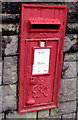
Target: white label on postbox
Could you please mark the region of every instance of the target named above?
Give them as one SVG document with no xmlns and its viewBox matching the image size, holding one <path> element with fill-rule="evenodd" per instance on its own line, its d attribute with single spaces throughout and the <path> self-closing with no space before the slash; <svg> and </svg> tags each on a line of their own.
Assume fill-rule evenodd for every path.
<svg viewBox="0 0 78 120">
<path fill-rule="evenodd" d="M 49 66 L 50 52 L 50 48 L 45 48 L 41 49 L 35 49 L 34 54 L 34 62 L 33 66 L 32 75 L 37 74 L 48 74 L 49 72 Z"/>
</svg>

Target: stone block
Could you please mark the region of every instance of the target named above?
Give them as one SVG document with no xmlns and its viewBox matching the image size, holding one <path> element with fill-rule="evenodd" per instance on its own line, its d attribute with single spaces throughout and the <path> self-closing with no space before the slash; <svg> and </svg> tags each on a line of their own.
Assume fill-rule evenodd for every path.
<svg viewBox="0 0 78 120">
<path fill-rule="evenodd" d="M 3 24 L 2 27 L 2 32 L 3 36 L 6 35 L 6 36 L 9 35 L 14 35 L 18 34 L 19 30 L 19 24 Z"/>
<path fill-rule="evenodd" d="M 2 51 L 3 55 L 16 55 L 18 50 L 18 36 L 17 35 L 15 36 L 3 36 L 2 41 Z"/>
<path fill-rule="evenodd" d="M 58 108 L 52 109 L 51 110 L 51 115 L 49 116 L 57 116 L 70 113 L 75 112 L 76 112 L 76 101 L 72 101 L 68 102 L 60 103 Z"/>
<path fill-rule="evenodd" d="M 0 86 L 2 83 L 2 60 L 0 60 Z"/>
<path fill-rule="evenodd" d="M 15 57 L 5 57 L 4 59 L 4 63 L 3 76 L 3 84 L 12 84 L 17 82 L 17 57 L 13 56 Z"/>
<path fill-rule="evenodd" d="M 0 112 L 2 112 L 2 101 L 3 103 L 2 94 L 2 86 L 0 86 Z"/>
<path fill-rule="evenodd" d="M 76 100 L 76 78 L 72 79 L 62 79 L 61 82 L 61 86 L 60 97 L 60 101 L 63 102 L 67 101 Z"/>
<path fill-rule="evenodd" d="M 2 109 L 3 111 L 10 110 L 15 110 L 17 108 L 17 104 L 16 91 L 16 85 L 6 85 L 8 86 L 3 86 L 3 87 L 2 91 L 3 90 L 2 96 L 3 100 L 3 104 L 2 108 L 4 109 Z"/>
<path fill-rule="evenodd" d="M 76 117 L 76 113 L 65 114 L 65 115 L 62 115 L 62 120 L 65 120 L 66 118 L 71 118 L 72 120 L 75 120 Z M 65 118 L 65 119 L 64 119 Z M 73 119 L 74 118 L 74 119 Z"/>
<path fill-rule="evenodd" d="M 38 118 L 42 118 L 49 117 L 49 110 L 45 110 L 41 111 L 38 111 Z"/>
<path fill-rule="evenodd" d="M 7 3 L 6 2 L 2 2 L 2 13 L 6 13 L 6 9 Z"/>
<path fill-rule="evenodd" d="M 6 115 L 6 118 L 32 118 L 36 118 L 37 112 L 33 112 L 25 113 L 21 113 L 19 114 L 18 112 L 14 111 L 9 113 Z M 35 120 L 37 119 L 33 119 Z"/>
<path fill-rule="evenodd" d="M 2 22 L 5 23 L 18 23 L 19 21 L 19 14 L 2 14 Z"/>
<path fill-rule="evenodd" d="M 68 52 L 68 51 L 73 53 L 74 52 L 78 52 L 78 34 L 67 34 L 65 38 L 65 39 L 64 52 Z"/>
<path fill-rule="evenodd" d="M 68 33 L 75 33 L 75 35 L 78 31 L 78 23 L 68 23 L 67 26 L 67 30 L 66 28 L 67 32 Z"/>
<path fill-rule="evenodd" d="M 69 51 L 72 45 L 72 43 L 71 39 L 67 36 L 65 38 L 64 51 L 65 52 Z"/>
<path fill-rule="evenodd" d="M 78 54 L 78 53 L 70 53 L 66 53 L 64 57 L 64 61 L 71 62 L 78 60 L 77 54 Z"/>
<path fill-rule="evenodd" d="M 65 5 L 67 5 L 68 6 L 68 19 L 67 20 L 69 23 L 74 23 L 78 21 L 78 16 L 77 16 L 77 13 L 78 13 L 78 7 L 77 6 L 78 6 L 78 3 L 77 0 L 75 0 L 75 3 L 74 0 L 72 1 L 71 2 L 69 1 L 69 3 L 67 2 L 65 3 Z M 63 4 L 64 4 L 64 3 Z"/>
<path fill-rule="evenodd" d="M 64 79 L 75 78 L 77 77 L 76 64 L 76 62 L 64 62 L 63 67 L 63 74 L 62 78 Z"/>
<path fill-rule="evenodd" d="M 16 14 L 14 13 L 18 14 L 20 11 L 20 3 L 18 2 L 12 2 L 14 3 L 8 2 L 7 5 L 7 13 Z"/>
<path fill-rule="evenodd" d="M 4 119 L 4 113 L 0 113 L 0 120 Z"/>
</svg>

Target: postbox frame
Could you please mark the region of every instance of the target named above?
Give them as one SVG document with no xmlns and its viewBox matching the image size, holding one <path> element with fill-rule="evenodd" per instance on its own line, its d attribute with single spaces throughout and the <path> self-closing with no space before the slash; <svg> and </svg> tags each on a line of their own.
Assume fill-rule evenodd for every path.
<svg viewBox="0 0 78 120">
<path fill-rule="evenodd" d="M 27 112 L 36 111 L 47 109 L 57 108 L 58 106 L 59 97 L 60 87 L 60 82 L 61 76 L 60 76 L 62 69 L 63 52 L 64 45 L 64 41 L 63 40 L 61 44 L 61 40 L 58 38 L 50 38 L 38 39 L 34 39 L 35 42 L 36 41 L 41 41 L 39 40 L 44 41 L 44 40 L 48 41 L 46 40 L 58 41 L 58 45 L 57 58 L 58 59 L 56 63 L 56 74 L 55 72 L 56 76 L 55 74 L 56 80 L 53 82 L 55 82 L 54 87 L 55 88 L 53 97 L 54 101 L 55 102 L 53 102 L 49 105 L 48 103 L 48 106 L 45 102 L 45 104 L 42 108 L 42 106 L 39 106 L 35 107 L 35 105 L 30 108 L 26 108 L 25 104 L 24 106 L 25 100 L 24 98 L 26 97 L 25 95 L 26 91 L 25 93 L 26 85 L 25 87 L 26 81 L 23 79 L 26 77 L 25 72 L 25 65 L 26 67 L 25 58 L 26 53 L 27 55 L 26 48 L 27 47 L 25 47 L 28 41 L 30 41 L 30 40 L 30 39 L 26 39 L 24 38 L 22 33 L 23 31 L 23 26 L 22 22 L 24 14 L 23 13 L 22 11 L 21 18 L 20 31 L 20 41 L 19 54 L 20 52 L 19 59 L 19 78 L 18 93 L 18 112 L 21 113 Z M 22 10 L 23 11 L 25 7 L 35 7 L 37 8 L 38 7 L 52 8 L 56 8 L 60 9 L 58 8 L 62 9 L 60 8 L 66 9 L 66 14 L 67 12 L 67 6 L 63 6 L 51 5 L 33 5 L 31 4 L 31 6 L 30 5 L 30 4 L 26 4 L 22 4 L 22 8 L 21 8 Z M 64 31 L 64 36 L 65 34 L 65 29 Z M 33 31 L 34 33 L 36 30 Z M 33 40 L 32 38 L 31 41 L 33 41 Z M 66 22 L 65 25 L 66 27 Z M 33 30 L 29 31 L 31 32 L 31 31 Z"/>
</svg>

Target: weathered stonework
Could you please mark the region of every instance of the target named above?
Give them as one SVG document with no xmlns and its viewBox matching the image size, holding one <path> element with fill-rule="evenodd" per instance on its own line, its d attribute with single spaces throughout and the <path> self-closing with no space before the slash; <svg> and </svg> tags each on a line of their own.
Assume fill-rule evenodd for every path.
<svg viewBox="0 0 78 120">
<path fill-rule="evenodd" d="M 77 58 L 78 52 L 76 53 L 66 53 L 64 57 L 64 61 L 70 62 L 77 61 L 78 61 L 78 56 Z"/>
<path fill-rule="evenodd" d="M 2 14 L 2 19 L 3 23 L 18 23 L 19 21 L 19 14 Z"/>
<path fill-rule="evenodd" d="M 0 86 L 0 114 L 2 111 L 2 101 L 3 103 L 2 99 L 3 101 L 2 96 L 2 86 Z"/>
<path fill-rule="evenodd" d="M 14 35 L 18 34 L 19 30 L 19 24 L 3 24 L 2 29 L 3 36 L 4 35 Z"/>
<path fill-rule="evenodd" d="M 60 101 L 63 102 L 67 101 L 76 100 L 76 78 L 72 79 L 62 79 L 61 82 L 61 86 L 60 97 Z"/>
<path fill-rule="evenodd" d="M 3 84 L 12 84 L 17 82 L 17 57 L 5 57 L 4 60 L 4 65 L 3 78 Z"/>
<path fill-rule="evenodd" d="M 69 113 L 71 114 L 66 114 L 62 116 L 62 119 L 64 120 L 64 118 L 71 118 L 71 119 L 75 120 L 76 114 L 77 113 Z M 74 118 L 75 119 L 73 119 L 73 118 Z"/>
<path fill-rule="evenodd" d="M 4 113 L 0 113 L 0 120 L 4 119 Z"/>
<path fill-rule="evenodd" d="M 39 111 L 38 114 L 38 118 L 44 118 L 49 116 L 49 110 L 42 110 L 44 111 Z"/>
<path fill-rule="evenodd" d="M 0 86 L 2 83 L 2 60 L 0 60 Z"/>
<path fill-rule="evenodd" d="M 34 112 L 24 113 L 19 114 L 17 111 L 12 111 L 6 115 L 6 119 L 7 118 L 36 118 L 36 113 L 38 112 Z M 37 119 L 33 119 L 35 120 Z"/>
<path fill-rule="evenodd" d="M 18 46 L 18 36 L 10 36 L 6 38 L 11 40 L 12 41 L 8 44 L 7 42 L 6 47 L 4 51 L 4 54 L 7 55 L 16 55 L 17 54 Z"/>
<path fill-rule="evenodd" d="M 70 52 L 78 51 L 78 35 L 76 33 L 75 35 L 71 34 L 67 34 L 67 36 L 65 38 L 64 51 L 65 52 L 72 51 Z"/>
<path fill-rule="evenodd" d="M 3 102 L 3 103 L 2 107 L 3 111 L 9 110 L 13 110 L 17 109 L 17 104 L 16 91 L 16 85 L 9 85 L 7 86 L 3 86 L 3 90 L 2 88 L 3 92 L 2 96 Z"/>
<path fill-rule="evenodd" d="M 64 51 L 65 52 L 69 51 L 72 45 L 72 43 L 71 39 L 67 36 L 65 38 Z"/>
<path fill-rule="evenodd" d="M 76 62 L 64 62 L 63 67 L 63 74 L 62 78 L 65 79 L 72 78 L 76 78 L 77 77 L 76 66 Z"/>
<path fill-rule="evenodd" d="M 59 106 L 59 108 L 51 109 L 51 116 L 54 116 L 59 115 L 57 116 L 69 113 L 76 112 L 76 101 L 70 101 L 68 102 L 60 103 Z"/>
<path fill-rule="evenodd" d="M 67 33 L 76 33 L 74 34 L 78 33 L 78 23 L 68 23 L 67 26 Z"/>
</svg>

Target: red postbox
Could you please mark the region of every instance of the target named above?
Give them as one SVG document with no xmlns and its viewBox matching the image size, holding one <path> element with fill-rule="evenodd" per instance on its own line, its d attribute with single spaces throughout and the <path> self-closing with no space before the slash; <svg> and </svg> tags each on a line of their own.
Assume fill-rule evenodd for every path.
<svg viewBox="0 0 78 120">
<path fill-rule="evenodd" d="M 67 11 L 67 6 L 45 5 L 38 5 L 26 4 L 22 4 L 21 15 L 20 35 L 20 41 L 19 60 L 19 85 L 18 94 L 19 92 L 18 101 L 18 112 L 21 113 L 25 112 L 36 111 L 45 109 L 49 109 L 58 107 L 59 96 L 59 92 L 61 75 L 62 66 L 63 56 L 64 40 L 66 23 Z"/>
</svg>

